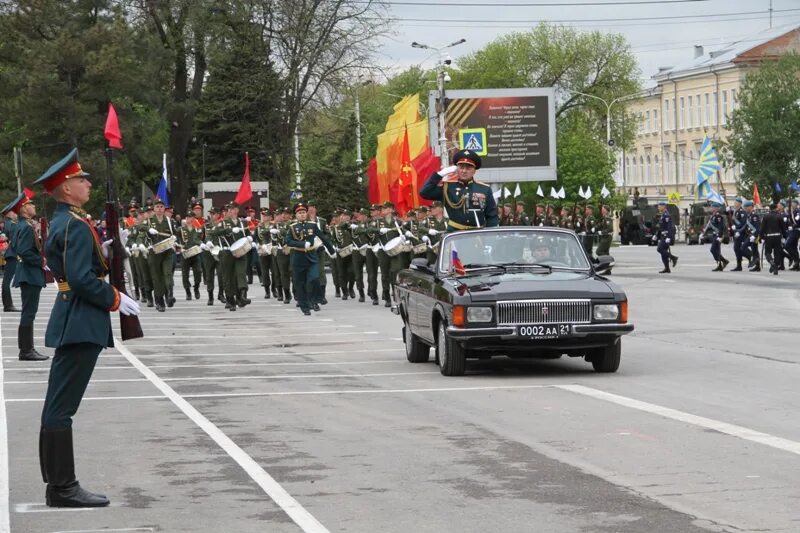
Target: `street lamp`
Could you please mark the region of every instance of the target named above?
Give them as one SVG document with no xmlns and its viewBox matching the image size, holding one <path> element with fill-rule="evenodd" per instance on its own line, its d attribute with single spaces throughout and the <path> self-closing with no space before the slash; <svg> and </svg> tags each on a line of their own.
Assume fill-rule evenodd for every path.
<svg viewBox="0 0 800 533">
<path fill-rule="evenodd" d="M 437 118 L 439 130 L 439 135 L 440 155 L 442 166 L 447 166 L 448 162 L 447 143 L 445 125 L 445 83 L 450 80 L 449 75 L 444 68 L 451 63 L 451 59 L 444 56 L 443 51 L 466 42 L 463 38 L 449 44 L 436 47 L 421 43 L 414 42 L 410 45 L 414 48 L 433 50 L 439 54 L 437 78 L 438 99 L 439 103 L 437 111 Z"/>
<path fill-rule="evenodd" d="M 607 142 L 607 148 L 609 152 L 614 144 L 611 138 L 611 107 L 616 103 L 625 99 L 639 96 L 639 93 L 631 94 L 615 98 L 609 102 L 602 98 L 595 95 L 590 94 L 577 91 L 572 91 L 573 93 L 601 101 L 607 108 L 606 122 Z"/>
</svg>

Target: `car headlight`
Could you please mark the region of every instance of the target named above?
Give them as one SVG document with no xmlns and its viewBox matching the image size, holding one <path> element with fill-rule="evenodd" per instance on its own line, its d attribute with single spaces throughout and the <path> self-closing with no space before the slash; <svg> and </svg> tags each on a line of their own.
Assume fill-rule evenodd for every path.
<svg viewBox="0 0 800 533">
<path fill-rule="evenodd" d="M 619 316 L 619 308 L 617 304 L 601 304 L 596 306 L 595 304 L 593 314 L 595 320 L 616 320 Z"/>
<path fill-rule="evenodd" d="M 468 307 L 467 312 L 467 318 L 468 322 L 491 322 L 492 318 L 492 307 Z"/>
</svg>

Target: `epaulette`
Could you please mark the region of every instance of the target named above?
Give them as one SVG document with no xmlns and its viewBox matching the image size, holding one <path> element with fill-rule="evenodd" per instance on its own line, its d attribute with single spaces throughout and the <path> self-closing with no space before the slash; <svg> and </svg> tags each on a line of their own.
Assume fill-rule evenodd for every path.
<svg viewBox="0 0 800 533">
<path fill-rule="evenodd" d="M 490 186 L 490 185 L 484 182 L 473 179 L 473 182 L 477 184 L 479 184 L 485 186 Z"/>
</svg>

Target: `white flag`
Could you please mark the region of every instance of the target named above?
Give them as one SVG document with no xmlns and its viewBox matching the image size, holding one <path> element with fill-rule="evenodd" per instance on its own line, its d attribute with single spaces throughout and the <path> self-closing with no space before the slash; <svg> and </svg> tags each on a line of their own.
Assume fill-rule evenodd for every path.
<svg viewBox="0 0 800 533">
<path fill-rule="evenodd" d="M 604 183 L 602 190 L 601 189 L 601 194 L 602 198 L 607 198 L 611 194 L 609 190 L 607 188 L 605 184 Z"/>
<path fill-rule="evenodd" d="M 502 190 L 498 188 L 497 190 L 493 192 L 493 196 L 495 200 L 501 199 L 500 198 L 502 194 Z"/>
<path fill-rule="evenodd" d="M 511 192 L 509 191 L 507 187 L 504 186 L 503 189 L 503 194 L 506 198 L 511 196 Z"/>
<path fill-rule="evenodd" d="M 521 189 L 519 184 L 517 183 L 514 191 L 514 195 L 513 195 L 515 198 L 521 195 Z"/>
<path fill-rule="evenodd" d="M 583 185 L 579 186 L 579 190 L 577 194 L 582 198 L 585 198 L 584 194 L 585 194 L 582 186 Z"/>
<path fill-rule="evenodd" d="M 555 199 L 556 199 L 560 198 L 557 191 L 552 187 L 551 186 L 550 196 Z"/>
<path fill-rule="evenodd" d="M 543 191 L 541 187 L 541 185 L 539 185 L 537 189 L 537 196 L 542 197 L 544 197 L 544 195 Z"/>
<path fill-rule="evenodd" d="M 562 186 L 559 191 L 558 193 L 558 197 L 561 199 L 565 199 L 566 196 L 564 187 Z"/>
<path fill-rule="evenodd" d="M 587 186 L 585 193 L 585 197 L 588 201 L 592 196 L 592 194 L 590 186 Z"/>
</svg>

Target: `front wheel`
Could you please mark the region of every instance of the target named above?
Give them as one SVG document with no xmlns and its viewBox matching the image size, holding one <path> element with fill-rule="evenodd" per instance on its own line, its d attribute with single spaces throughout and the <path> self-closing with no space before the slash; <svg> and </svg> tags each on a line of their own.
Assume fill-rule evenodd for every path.
<svg viewBox="0 0 800 533">
<path fill-rule="evenodd" d="M 407 322 L 403 328 L 404 339 L 406 350 L 407 360 L 412 363 L 424 363 L 428 362 L 429 358 L 430 347 L 424 343 L 415 335 L 411 331 L 410 325 Z"/>
<path fill-rule="evenodd" d="M 606 347 L 597 349 L 590 355 L 590 360 L 595 371 L 603 373 L 613 373 L 617 371 L 619 367 L 621 358 L 621 339 L 618 338 L 614 343 Z"/>
<path fill-rule="evenodd" d="M 437 357 L 439 361 L 440 369 L 441 374 L 447 376 L 459 376 L 464 374 L 466 363 L 466 352 L 462 346 L 448 336 L 446 332 L 446 324 L 443 319 L 439 324 L 437 343 Z"/>
</svg>

